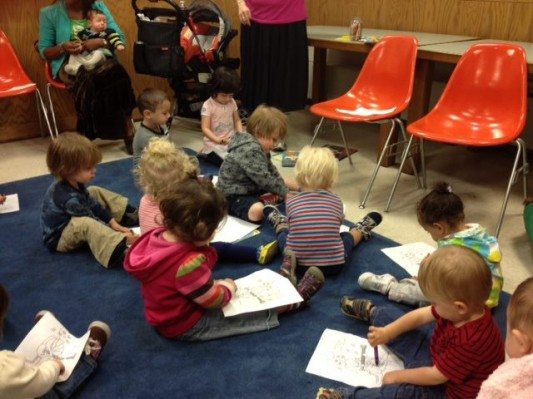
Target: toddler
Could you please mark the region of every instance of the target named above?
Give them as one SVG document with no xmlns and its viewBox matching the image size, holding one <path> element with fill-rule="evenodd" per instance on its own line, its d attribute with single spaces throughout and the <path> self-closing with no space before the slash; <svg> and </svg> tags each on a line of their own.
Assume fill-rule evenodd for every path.
<svg viewBox="0 0 533 399">
<path fill-rule="evenodd" d="M 423 398 L 474 399 L 482 383 L 504 360 L 504 346 L 500 332 L 485 302 L 490 292 L 492 284 L 491 275 L 482 257 L 469 248 L 455 245 L 451 245 L 438 249 L 424 260 L 419 275 L 420 287 L 432 305 L 404 313 L 400 308 L 391 306 L 377 307 L 370 300 L 342 297 L 341 308 L 345 314 L 371 324 L 367 338 L 371 346 L 386 345 L 404 362 L 405 369 L 386 373 L 383 378 L 383 385 L 379 388 L 356 388 L 349 398 Z M 317 397 L 324 399 L 348 397 L 347 393 L 321 388 Z M 434 324 L 433 329 L 419 329 L 427 324 Z"/>
<path fill-rule="evenodd" d="M 262 104 L 252 113 L 247 126 L 247 132 L 233 136 L 228 146 L 228 153 L 221 166 L 219 174 L 218 186 L 226 196 L 229 207 L 229 214 L 248 221 L 258 223 L 273 210 L 265 207 L 259 196 L 269 192 L 284 198 L 290 190 L 299 190 L 296 182 L 282 178 L 270 158 L 270 152 L 278 141 L 286 136 L 287 130 L 287 118 L 280 110 Z"/>
<path fill-rule="evenodd" d="M 505 345 L 506 351 L 510 358 L 491 374 L 482 385 L 477 399 L 500 399 L 533 398 L 533 277 L 530 277 L 519 285 L 511 297 L 507 310 L 507 331 Z"/>
<path fill-rule="evenodd" d="M 318 268 L 310 268 L 297 286 L 297 290 L 303 298 L 304 302 L 273 309 L 225 318 L 221 309 L 231 300 L 236 290 L 236 284 L 230 278 L 214 280 L 212 274 L 217 261 L 217 251 L 209 245 L 217 227 L 226 214 L 227 203 L 222 193 L 213 186 L 211 182 L 203 180 L 187 180 L 158 200 L 163 217 L 164 227 L 155 229 L 144 235 L 130 248 L 125 263 L 125 269 L 141 282 L 146 320 L 165 337 L 189 341 L 202 341 L 272 329 L 279 325 L 278 314 L 296 310 L 308 302 L 313 295 L 323 286 L 324 277 Z"/>
<path fill-rule="evenodd" d="M 96 369 L 98 360 L 106 344 L 110 337 L 111 331 L 108 325 L 100 321 L 94 321 L 89 325 L 90 335 L 84 351 L 70 377 L 65 382 L 58 382 L 58 378 L 64 371 L 65 367 L 60 359 L 50 359 L 37 366 L 33 366 L 26 363 L 25 358 L 11 351 L 5 350 L 0 351 L 0 398 L 21 399 L 38 397 L 49 398 L 67 398 L 73 396 L 79 388 Z M 7 313 L 9 302 L 9 297 L 4 287 L 0 283 L 0 337 L 2 332 L 3 321 Z M 44 310 L 37 313 L 35 317 L 35 323 L 48 312 Z"/>
<path fill-rule="evenodd" d="M 169 139 L 169 131 L 167 124 L 171 116 L 171 104 L 166 93 L 158 89 L 149 88 L 144 90 L 139 96 L 137 100 L 137 105 L 140 113 L 142 114 L 143 120 L 140 125 L 136 130 L 133 142 L 133 154 L 134 166 L 137 166 L 143 150 L 147 145 L 150 139 L 158 137 Z"/>
<path fill-rule="evenodd" d="M 441 182 L 435 185 L 432 191 L 425 196 L 417 205 L 417 214 L 419 223 L 431 236 L 437 243 L 438 247 L 450 245 L 458 245 L 473 249 L 483 257 L 492 276 L 492 289 L 487 300 L 487 307 L 492 308 L 498 306 L 499 298 L 503 284 L 503 278 L 500 266 L 501 254 L 497 240 L 494 236 L 488 234 L 484 228 L 475 223 L 465 223 L 464 208 L 461 198 L 454 193 L 449 183 Z M 359 285 L 364 289 L 376 291 L 389 296 L 390 300 L 417 306 L 423 306 L 427 304 L 427 300 L 422 293 L 415 278 L 402 279 L 399 283 L 391 274 L 377 275 L 368 272 L 361 274 L 358 280 Z"/>
<path fill-rule="evenodd" d="M 381 222 L 381 215 L 376 212 L 369 213 L 348 232 L 340 232 L 340 227 L 344 218 L 343 203 L 339 196 L 330 191 L 338 178 L 338 162 L 329 148 L 305 146 L 300 152 L 295 167 L 296 180 L 301 191 L 286 200 L 287 217 L 283 216 L 278 210 L 274 208 L 268 218 L 275 228 L 280 249 L 285 249 L 285 254 L 280 273 L 295 283 L 296 277 L 295 271 L 301 274 L 310 266 L 317 266 L 326 275 L 338 274 L 344 265 L 350 261 L 352 250 L 360 241 L 370 239 L 370 231 Z"/>
<path fill-rule="evenodd" d="M 65 72 L 73 76 L 77 74 L 79 67 L 83 65 L 85 69 L 90 70 L 95 68 L 97 64 L 113 56 L 108 47 L 121 51 L 125 49 L 124 44 L 119 35 L 115 30 L 108 28 L 106 16 L 101 10 L 93 9 L 88 12 L 88 23 L 89 27 L 82 30 L 77 34 L 78 38 L 81 42 L 91 39 L 103 39 L 104 47 L 96 49 L 90 52 L 86 51 L 80 54 L 74 55 L 70 55 L 67 63 L 64 68 Z"/>
<path fill-rule="evenodd" d="M 128 199 L 118 194 L 97 186 L 85 187 L 96 175 L 96 164 L 100 162 L 102 157 L 99 148 L 85 137 L 75 133 L 63 133 L 49 145 L 46 160 L 48 168 L 57 179 L 48 189 L 43 200 L 41 215 L 41 224 L 44 244 L 52 251 L 69 252 L 77 249 L 87 244 L 98 262 L 105 267 L 114 267 L 122 265 L 127 246 L 135 241 L 136 237 L 126 226 L 130 227 L 138 224 L 137 210 L 128 204 Z"/>
<path fill-rule="evenodd" d="M 167 190 L 172 190 L 187 180 L 198 179 L 198 165 L 192 161 L 197 159 L 189 157 L 172 143 L 164 139 L 151 139 L 142 154 L 140 162 L 135 171 L 137 179 L 145 194 L 141 199 L 139 209 L 139 218 L 141 234 L 158 227 L 163 227 L 163 222 L 161 212 L 159 208 L 158 200 Z M 273 241 L 257 248 L 241 245 L 219 242 L 212 244 L 221 259 L 237 262 L 257 262 L 262 265 L 270 262 L 277 253 L 277 242 Z"/>
<path fill-rule="evenodd" d="M 201 126 L 204 137 L 204 145 L 199 156 L 204 156 L 207 161 L 216 165 L 220 166 L 227 153 L 228 145 L 230 140 L 236 132 L 242 132 L 243 128 L 238 112 L 238 107 L 233 97 L 240 87 L 240 82 L 237 74 L 235 70 L 225 67 L 220 67 L 215 70 L 210 81 L 211 93 L 211 97 L 203 103 L 201 111 Z"/>
</svg>

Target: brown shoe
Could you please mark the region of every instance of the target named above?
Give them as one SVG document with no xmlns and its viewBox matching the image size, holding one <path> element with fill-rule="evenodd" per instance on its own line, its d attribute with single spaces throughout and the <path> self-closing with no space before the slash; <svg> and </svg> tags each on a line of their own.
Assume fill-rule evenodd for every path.
<svg viewBox="0 0 533 399">
<path fill-rule="evenodd" d="M 111 334 L 111 330 L 109 326 L 105 323 L 101 321 L 93 321 L 89 326 L 90 334 L 87 343 L 85 347 L 85 353 L 90 356 L 95 360 L 99 358 L 106 344 L 110 338 Z"/>
</svg>

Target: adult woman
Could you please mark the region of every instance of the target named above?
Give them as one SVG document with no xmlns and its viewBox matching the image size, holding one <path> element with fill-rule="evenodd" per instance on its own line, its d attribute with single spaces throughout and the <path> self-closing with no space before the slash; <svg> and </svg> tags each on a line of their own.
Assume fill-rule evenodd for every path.
<svg viewBox="0 0 533 399">
<path fill-rule="evenodd" d="M 242 24 L 241 29 L 241 46 L 243 94 L 243 104 L 250 112 L 258 105 L 264 103 L 288 111 L 304 108 L 307 96 L 308 78 L 308 57 L 306 23 L 307 13 L 304 0 L 237 0 L 239 18 Z"/>
<path fill-rule="evenodd" d="M 64 66 L 68 59 L 69 55 L 106 47 L 109 48 L 109 43 L 104 39 L 99 38 L 91 39 L 81 42 L 77 38 L 77 33 L 87 27 L 88 12 L 93 8 L 102 11 L 107 19 L 109 28 L 114 29 L 124 43 L 124 36 L 108 9 L 102 0 L 55 0 L 53 4 L 41 9 L 39 19 L 39 39 L 38 48 L 41 56 L 50 63 L 52 74 L 71 86 L 75 96 L 78 119 L 77 130 L 92 139 L 98 137 L 108 139 L 124 138 L 128 152 L 130 151 L 133 132 L 130 120 L 132 111 L 135 106 L 135 99 L 130 80 L 125 70 L 114 58 L 106 60 L 103 64 L 88 73 L 82 67 L 74 79 L 64 72 Z"/>
</svg>

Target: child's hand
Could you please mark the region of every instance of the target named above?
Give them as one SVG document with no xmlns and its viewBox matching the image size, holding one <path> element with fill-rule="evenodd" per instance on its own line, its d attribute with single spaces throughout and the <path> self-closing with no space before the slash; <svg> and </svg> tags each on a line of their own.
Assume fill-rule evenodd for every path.
<svg viewBox="0 0 533 399">
<path fill-rule="evenodd" d="M 65 372 L 65 368 L 64 363 L 59 359 L 55 358 L 53 359 L 59 367 L 60 369 L 60 375 L 64 373 Z"/>
<path fill-rule="evenodd" d="M 70 41 L 62 44 L 62 47 L 66 53 L 75 55 L 80 53 L 83 51 L 83 47 L 80 41 Z"/>
<path fill-rule="evenodd" d="M 6 195 L 0 194 L 0 205 L 2 205 L 6 200 Z"/>
<path fill-rule="evenodd" d="M 385 344 L 389 342 L 391 338 L 388 332 L 386 327 L 380 327 L 370 326 L 367 336 L 368 341 L 372 347 Z"/>
<path fill-rule="evenodd" d="M 125 46 L 123 45 L 119 45 L 115 48 L 119 51 L 123 51 L 125 50 Z"/>
<path fill-rule="evenodd" d="M 233 280 L 229 278 L 225 278 L 224 281 L 232 287 L 230 288 L 234 294 L 237 290 L 237 287 L 234 281 L 235 280 Z"/>
<path fill-rule="evenodd" d="M 128 232 L 129 233 L 125 233 L 126 239 L 126 243 L 129 247 L 130 246 L 139 238 L 139 236 L 134 234 L 130 229 Z"/>
<path fill-rule="evenodd" d="M 299 187 L 298 183 L 294 180 L 285 178 L 284 181 L 285 185 L 292 191 L 298 191 L 300 187 Z"/>
</svg>

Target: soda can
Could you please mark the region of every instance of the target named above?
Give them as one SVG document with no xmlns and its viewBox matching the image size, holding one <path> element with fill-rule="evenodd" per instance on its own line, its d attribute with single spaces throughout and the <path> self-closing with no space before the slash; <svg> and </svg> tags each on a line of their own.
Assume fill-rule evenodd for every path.
<svg viewBox="0 0 533 399">
<path fill-rule="evenodd" d="M 361 19 L 356 17 L 357 18 L 353 18 L 349 26 L 349 32 L 350 40 L 353 41 L 357 41 L 361 39 L 362 33 L 362 23 Z"/>
</svg>

